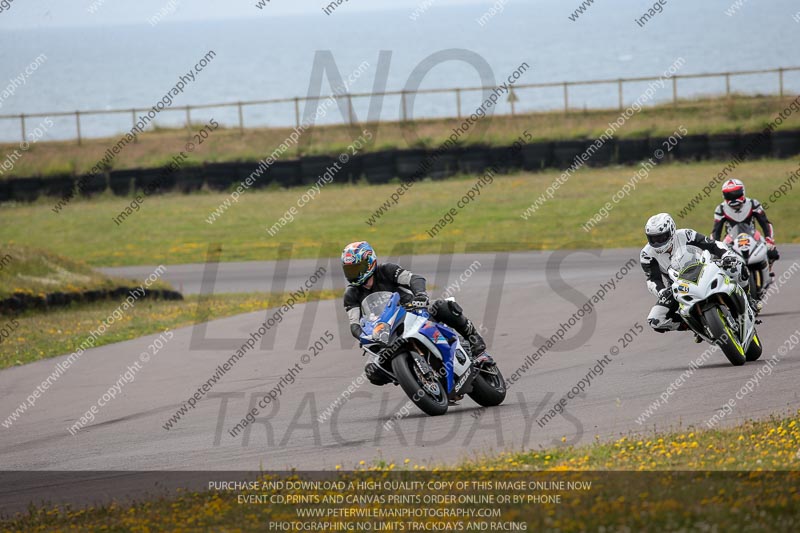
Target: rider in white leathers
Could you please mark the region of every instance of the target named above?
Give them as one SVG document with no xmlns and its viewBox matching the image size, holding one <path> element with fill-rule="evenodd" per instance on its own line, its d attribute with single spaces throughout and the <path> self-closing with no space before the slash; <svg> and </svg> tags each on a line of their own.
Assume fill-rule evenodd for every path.
<svg viewBox="0 0 800 533">
<path fill-rule="evenodd" d="M 705 250 L 710 252 L 713 257 L 722 260 L 722 269 L 747 292 L 749 272 L 740 258 L 721 243 L 690 229 L 677 229 L 674 221 L 668 213 L 661 213 L 651 217 L 644 228 L 649 243 L 641 250 L 640 262 L 647 278 L 647 289 L 659 299 L 648 314 L 648 322 L 655 331 L 661 333 L 669 331 L 689 329 L 678 316 L 679 304 L 674 298 L 670 289 L 671 281 L 668 274 L 669 268 L 679 259 L 688 253 L 700 253 Z"/>
</svg>

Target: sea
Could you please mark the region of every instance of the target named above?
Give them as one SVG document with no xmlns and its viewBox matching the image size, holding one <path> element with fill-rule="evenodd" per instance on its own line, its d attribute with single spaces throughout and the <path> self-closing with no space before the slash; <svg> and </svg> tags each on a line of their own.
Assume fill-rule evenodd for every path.
<svg viewBox="0 0 800 533">
<path fill-rule="evenodd" d="M 377 88 L 397 92 L 418 85 L 421 89 L 474 88 L 490 82 L 501 84 L 521 65 L 527 65 L 516 85 L 609 80 L 606 84 L 569 86 L 569 105 L 572 110 L 618 106 L 617 78 L 659 77 L 680 59 L 677 75 L 800 67 L 800 7 L 795 0 L 702 0 L 662 0 L 661 10 L 641 25 L 641 18 L 655 3 L 637 0 L 596 0 L 576 16 L 581 0 L 499 0 L 482 4 L 438 5 L 436 0 L 422 0 L 416 6 L 363 12 L 350 7 L 359 0 L 351 0 L 327 15 L 321 10 L 301 15 L 260 16 L 219 20 L 182 20 L 166 16 L 154 26 L 143 20 L 124 24 L 2 29 L 0 37 L 0 143 L 21 140 L 20 114 L 44 114 L 24 119 L 28 130 L 45 124 L 44 140 L 71 139 L 76 135 L 76 117 L 52 115 L 58 112 L 128 110 L 117 114 L 81 115 L 81 134 L 85 137 L 109 136 L 131 128 L 131 109 L 151 109 L 211 50 L 215 56 L 156 118 L 156 126 L 179 127 L 186 121 L 185 107 L 288 98 L 288 102 L 242 106 L 244 127 L 294 126 L 296 119 L 295 97 L 328 95 L 332 89 L 328 73 L 337 69 L 344 80 L 358 72 L 346 92 L 367 94 Z M 456 115 L 457 97 L 453 91 L 412 97 L 386 96 L 378 116 L 384 120 L 397 120 L 405 112 L 410 119 Z M 515 112 L 564 108 L 564 86 L 515 89 Z M 778 89 L 778 73 L 731 77 L 731 91 L 749 94 L 775 94 Z M 725 78 L 678 79 L 679 97 L 686 98 L 725 93 Z M 211 118 L 228 127 L 240 124 L 237 106 L 192 109 L 191 122 L 204 123 Z M 483 99 L 481 92 L 464 90 L 460 95 L 461 113 L 469 114 Z M 626 105 L 638 98 L 652 81 L 625 83 L 622 96 Z M 784 92 L 800 95 L 800 71 L 784 72 Z M 355 121 L 368 117 L 371 98 L 353 98 L 352 111 Z M 318 123 L 331 123 L 349 119 L 350 109 L 332 107 Z M 657 90 L 650 103 L 667 102 L 673 97 L 670 82 Z M 508 114 L 512 107 L 505 92 L 495 111 Z M 318 102 L 298 102 L 301 115 Z M 24 84 L 12 80 L 24 76 Z"/>
</svg>

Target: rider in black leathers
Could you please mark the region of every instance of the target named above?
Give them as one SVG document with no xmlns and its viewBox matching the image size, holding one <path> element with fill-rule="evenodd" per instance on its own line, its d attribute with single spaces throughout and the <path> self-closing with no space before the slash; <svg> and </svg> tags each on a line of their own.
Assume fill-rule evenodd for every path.
<svg viewBox="0 0 800 533">
<path fill-rule="evenodd" d="M 344 292 L 344 304 L 350 323 L 351 332 L 355 338 L 359 338 L 362 330 L 360 324 L 362 301 L 373 292 L 386 291 L 399 293 L 401 305 L 412 308 L 427 309 L 433 319 L 454 329 L 469 343 L 473 360 L 477 366 L 494 364 L 493 360 L 486 350 L 486 343 L 475 326 L 463 313 L 461 306 L 454 301 L 441 299 L 430 302 L 426 288 L 426 279 L 396 264 L 390 263 L 378 264 L 376 254 L 369 244 L 363 241 L 352 243 L 345 248 L 342 255 L 344 274 L 350 284 Z M 365 372 L 370 381 L 378 386 L 389 382 L 386 375 L 372 364 L 368 362 Z"/>
</svg>

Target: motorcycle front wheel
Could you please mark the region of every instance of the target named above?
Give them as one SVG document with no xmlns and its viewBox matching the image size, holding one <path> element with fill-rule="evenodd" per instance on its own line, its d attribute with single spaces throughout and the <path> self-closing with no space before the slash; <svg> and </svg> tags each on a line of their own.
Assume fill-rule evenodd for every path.
<svg viewBox="0 0 800 533">
<path fill-rule="evenodd" d="M 396 356 L 392 361 L 392 369 L 401 387 L 414 404 L 424 412 L 431 416 L 443 415 L 447 412 L 449 403 L 446 390 L 435 376 L 427 377 L 421 373 L 410 353 L 403 353 Z"/>
<path fill-rule="evenodd" d="M 722 305 L 716 305 L 704 311 L 703 315 L 705 322 L 709 329 L 712 337 L 733 366 L 742 366 L 746 361 L 745 352 L 728 325 L 727 316 L 730 316 L 730 312 L 726 306 Z"/>
</svg>

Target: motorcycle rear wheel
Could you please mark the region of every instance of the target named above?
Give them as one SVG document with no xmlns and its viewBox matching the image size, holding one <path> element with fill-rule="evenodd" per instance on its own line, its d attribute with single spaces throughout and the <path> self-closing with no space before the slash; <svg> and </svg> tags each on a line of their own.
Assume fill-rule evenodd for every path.
<svg viewBox="0 0 800 533">
<path fill-rule="evenodd" d="M 759 337 L 755 332 L 753 338 L 745 353 L 746 360 L 749 362 L 756 361 L 761 357 L 763 348 Z"/>
<path fill-rule="evenodd" d="M 506 385 L 503 377 L 499 369 L 496 365 L 492 365 L 492 369 L 485 371 L 481 370 L 475 377 L 472 383 L 472 391 L 467 395 L 475 402 L 484 407 L 488 407 L 500 405 L 504 400 L 506 396 Z"/>
<path fill-rule="evenodd" d="M 731 313 L 726 307 L 720 304 L 705 310 L 703 314 L 706 323 L 716 343 L 722 350 L 726 357 L 733 366 L 742 366 L 746 361 L 744 350 L 737 340 L 733 333 L 729 328 L 725 319 L 725 313 Z"/>
<path fill-rule="evenodd" d="M 433 394 L 424 388 L 421 377 L 412 357 L 410 353 L 403 353 L 396 356 L 392 361 L 392 369 L 403 390 L 415 405 L 424 412 L 431 416 L 438 416 L 447 413 L 449 403 L 446 390 L 439 381 L 438 385 L 439 394 Z"/>
</svg>

